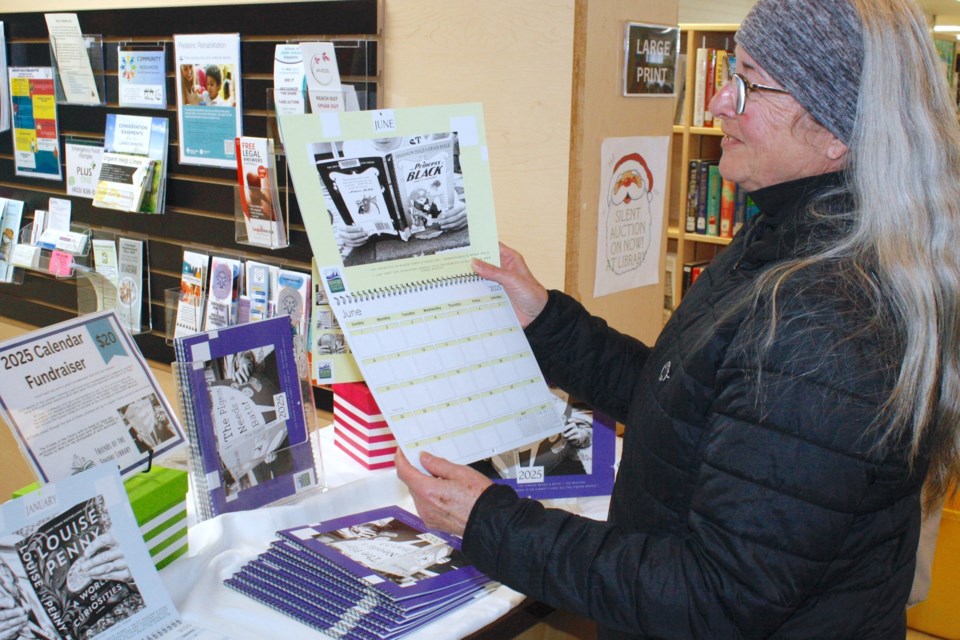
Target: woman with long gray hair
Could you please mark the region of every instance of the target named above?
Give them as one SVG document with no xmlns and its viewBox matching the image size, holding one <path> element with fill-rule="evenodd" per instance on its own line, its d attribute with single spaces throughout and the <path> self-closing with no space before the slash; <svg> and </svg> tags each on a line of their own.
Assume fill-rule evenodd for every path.
<svg viewBox="0 0 960 640">
<path fill-rule="evenodd" d="M 960 470 L 960 126 L 923 15 L 911 0 L 759 0 L 736 34 L 736 74 L 713 99 L 709 109 L 722 123 L 720 173 L 749 191 L 761 211 L 693 285 L 652 348 L 616 332 L 569 297 L 539 285 L 516 252 L 503 247 L 500 267 L 479 263 L 475 270 L 506 288 L 547 378 L 625 424 L 623 453 L 607 523 L 594 522 L 526 500 L 461 466 L 424 454 L 425 476 L 398 456 L 398 471 L 427 523 L 464 536 L 463 551 L 491 577 L 551 605 L 597 619 L 604 637 L 711 638 L 904 638 L 906 604 L 914 572 L 924 483 L 931 504 L 942 498 Z"/>
</svg>

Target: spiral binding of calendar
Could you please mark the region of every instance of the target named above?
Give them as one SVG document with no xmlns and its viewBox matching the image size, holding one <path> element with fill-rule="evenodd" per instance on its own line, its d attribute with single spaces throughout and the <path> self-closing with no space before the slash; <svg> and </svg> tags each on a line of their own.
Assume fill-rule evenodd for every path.
<svg viewBox="0 0 960 640">
<path fill-rule="evenodd" d="M 480 276 L 474 273 L 468 273 L 442 278 L 428 279 L 412 282 L 407 284 L 383 287 L 358 292 L 351 294 L 344 294 L 333 296 L 333 300 L 338 304 L 352 304 L 419 292 L 481 280 Z"/>
</svg>

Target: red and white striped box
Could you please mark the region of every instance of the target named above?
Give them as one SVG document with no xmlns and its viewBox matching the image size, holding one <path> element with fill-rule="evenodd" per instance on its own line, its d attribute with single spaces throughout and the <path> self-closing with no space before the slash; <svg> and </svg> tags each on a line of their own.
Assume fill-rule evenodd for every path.
<svg viewBox="0 0 960 640">
<path fill-rule="evenodd" d="M 335 422 L 334 429 L 334 445 L 340 449 L 365 468 L 370 470 L 377 469 L 394 467 L 394 457 L 397 446 L 395 441 L 384 447 L 372 449 L 365 448 L 349 431 L 338 428 Z"/>
<path fill-rule="evenodd" d="M 334 444 L 367 469 L 376 469 L 392 467 L 397 444 L 365 383 L 347 383 L 334 385 L 334 401 L 333 405 L 334 423 Z"/>
<path fill-rule="evenodd" d="M 353 382 L 351 383 L 340 383 L 332 385 L 334 397 L 334 401 L 349 411 L 360 421 L 364 423 L 384 422 L 384 418 L 365 382 Z"/>
</svg>

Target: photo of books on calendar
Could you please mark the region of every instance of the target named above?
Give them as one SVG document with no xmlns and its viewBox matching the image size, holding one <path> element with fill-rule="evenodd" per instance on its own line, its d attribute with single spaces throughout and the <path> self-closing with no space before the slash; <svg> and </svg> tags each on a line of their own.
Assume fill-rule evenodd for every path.
<svg viewBox="0 0 960 640">
<path fill-rule="evenodd" d="M 339 249 L 345 265 L 385 261 L 446 251 L 469 245 L 469 233 L 462 174 L 457 163 L 458 135 L 455 131 L 317 144 L 313 150 L 317 171 L 323 183 Z"/>
<path fill-rule="evenodd" d="M 475 276 L 470 265 L 473 257 L 498 264 L 499 249 L 482 109 L 477 103 L 378 111 L 278 115 L 289 168 L 322 285 L 347 344 L 400 447 L 413 464 L 418 465 L 421 450 L 465 464 L 527 445 L 563 431 L 564 423 L 502 286 Z M 363 216 L 379 216 L 378 233 L 345 233 L 344 227 L 363 227 Z M 463 214 L 464 224 L 448 233 L 442 222 L 445 212 Z M 377 155 L 369 150 L 387 141 L 398 149 Z M 449 246 L 433 244 L 441 239 L 455 239 Z M 417 238 L 438 231 L 443 233 L 432 238 Z M 430 173 L 423 182 L 417 173 Z M 339 382 L 333 369 L 331 382 Z"/>
</svg>

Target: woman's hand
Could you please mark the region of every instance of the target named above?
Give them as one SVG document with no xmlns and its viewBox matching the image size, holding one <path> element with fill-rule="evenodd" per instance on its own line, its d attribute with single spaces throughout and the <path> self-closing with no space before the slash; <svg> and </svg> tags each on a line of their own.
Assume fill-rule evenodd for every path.
<svg viewBox="0 0 960 640">
<path fill-rule="evenodd" d="M 526 327 L 536 318 L 546 305 L 548 297 L 547 289 L 532 275 L 521 254 L 500 242 L 500 268 L 478 259 L 473 260 L 473 269 L 480 277 L 499 283 L 507 293 L 522 327 Z"/>
<path fill-rule="evenodd" d="M 473 469 L 424 452 L 420 453 L 420 462 L 431 475 L 426 475 L 413 466 L 398 448 L 395 459 L 398 478 L 408 486 L 421 519 L 430 527 L 462 537 L 468 518 L 477 499 L 493 482 Z"/>
</svg>

